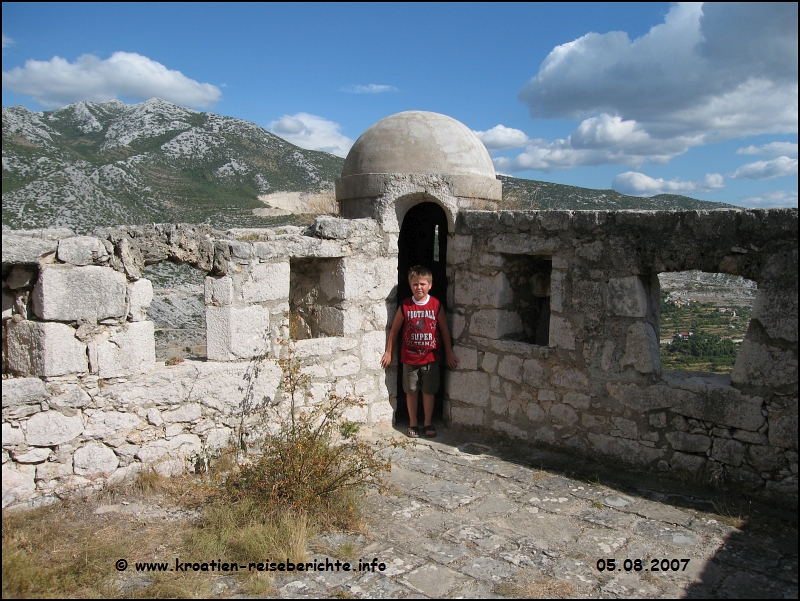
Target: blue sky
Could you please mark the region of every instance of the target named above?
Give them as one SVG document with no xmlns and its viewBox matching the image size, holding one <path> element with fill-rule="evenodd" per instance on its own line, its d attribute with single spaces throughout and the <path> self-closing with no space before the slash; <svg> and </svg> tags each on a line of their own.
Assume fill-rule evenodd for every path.
<svg viewBox="0 0 800 601">
<path fill-rule="evenodd" d="M 797 206 L 797 4 L 540 3 L 486 4 L 193 4 L 3 3 L 3 106 L 21 104 L 33 110 L 49 110 L 80 100 L 137 102 L 156 96 L 181 104 L 257 123 L 296 144 L 345 156 L 357 136 L 379 119 L 404 110 L 427 110 L 451 115 L 479 133 L 494 159 L 498 173 L 646 196 L 668 192 L 744 206 Z"/>
</svg>

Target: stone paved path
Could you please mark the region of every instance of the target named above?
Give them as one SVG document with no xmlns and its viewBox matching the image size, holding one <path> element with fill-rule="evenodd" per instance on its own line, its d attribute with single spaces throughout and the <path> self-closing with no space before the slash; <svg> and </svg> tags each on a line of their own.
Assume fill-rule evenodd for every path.
<svg viewBox="0 0 800 601">
<path fill-rule="evenodd" d="M 274 581 L 281 598 L 337 597 L 376 598 L 497 598 L 508 597 L 644 598 L 798 598 L 797 513 L 772 510 L 744 502 L 745 520 L 733 518 L 741 508 L 736 501 L 644 476 L 580 464 L 564 456 L 501 443 L 478 443 L 442 432 L 434 441 L 422 440 L 413 448 L 395 453 L 390 478 L 401 494 L 387 498 L 374 495 L 370 500 L 371 522 L 368 535 L 337 534 L 316 538 L 312 559 L 351 562 L 356 569 L 360 559 L 385 563 L 384 572 L 319 572 L 286 574 Z M 600 560 L 616 559 L 616 570 L 598 571 Z M 601 475 L 587 478 L 563 475 L 581 470 Z M 398 434 L 392 431 L 371 433 L 382 436 Z"/>
</svg>

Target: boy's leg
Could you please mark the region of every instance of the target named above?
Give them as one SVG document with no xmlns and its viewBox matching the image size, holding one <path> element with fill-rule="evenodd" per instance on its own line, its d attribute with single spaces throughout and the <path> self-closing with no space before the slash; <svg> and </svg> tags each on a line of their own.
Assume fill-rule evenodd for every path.
<svg viewBox="0 0 800 601">
<path fill-rule="evenodd" d="M 418 392 L 414 391 L 416 392 L 406 393 L 406 398 L 408 411 L 410 420 L 409 425 L 412 427 L 417 427 L 418 425 L 417 421 L 418 399 Z M 423 394 L 423 399 L 425 396 Z"/>
<path fill-rule="evenodd" d="M 423 399 L 424 421 L 425 426 L 432 424 L 432 417 L 434 409 L 435 401 L 435 394 L 429 394 L 422 392 Z M 416 407 L 416 401 L 415 404 Z"/>
</svg>

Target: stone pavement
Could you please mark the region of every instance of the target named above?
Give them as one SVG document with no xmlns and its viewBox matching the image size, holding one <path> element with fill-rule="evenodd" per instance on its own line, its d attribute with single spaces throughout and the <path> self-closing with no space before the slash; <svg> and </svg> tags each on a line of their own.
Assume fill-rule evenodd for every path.
<svg viewBox="0 0 800 601">
<path fill-rule="evenodd" d="M 274 581 L 280 598 L 444 598 L 563 597 L 586 598 L 798 598 L 797 513 L 768 507 L 644 475 L 587 463 L 556 453 L 525 448 L 514 443 L 488 441 L 440 430 L 440 437 L 394 453 L 390 480 L 399 490 L 399 496 L 382 497 L 374 493 L 369 500 L 369 535 L 333 534 L 314 539 L 310 560 L 350 562 L 356 571 L 361 560 L 386 564 L 383 571 L 319 572 L 283 574 Z M 598 570 L 603 564 L 615 559 L 615 570 Z M 370 435 L 398 435 L 387 430 Z"/>
</svg>

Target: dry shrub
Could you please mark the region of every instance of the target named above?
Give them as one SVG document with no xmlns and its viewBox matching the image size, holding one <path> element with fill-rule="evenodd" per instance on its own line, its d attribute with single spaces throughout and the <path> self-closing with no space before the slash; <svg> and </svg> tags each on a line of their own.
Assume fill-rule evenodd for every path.
<svg viewBox="0 0 800 601">
<path fill-rule="evenodd" d="M 289 415 L 276 434 L 265 436 L 260 445 L 260 452 L 227 479 L 226 486 L 228 496 L 235 502 L 253 501 L 264 507 L 291 509 L 300 514 L 309 513 L 333 526 L 350 527 L 359 517 L 360 495 L 371 484 L 383 493 L 389 489 L 382 476 L 392 468 L 384 453 L 390 447 L 403 446 L 403 442 L 388 442 L 384 444 L 371 444 L 357 436 L 359 425 L 344 418 L 346 411 L 363 407 L 364 400 L 330 394 L 326 401 L 315 406 L 300 408 L 301 402 L 309 397 L 308 377 L 302 373 L 291 343 L 281 340 L 283 356 L 277 360 L 283 374 L 281 389 L 290 402 Z"/>
</svg>

